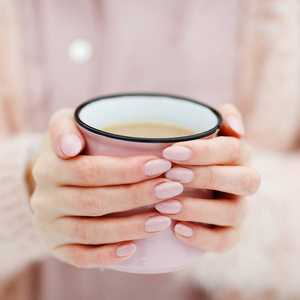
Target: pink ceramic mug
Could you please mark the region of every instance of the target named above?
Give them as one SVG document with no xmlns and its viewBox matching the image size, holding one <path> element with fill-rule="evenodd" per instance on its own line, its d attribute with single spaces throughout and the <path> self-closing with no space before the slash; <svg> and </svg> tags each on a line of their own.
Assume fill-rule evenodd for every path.
<svg viewBox="0 0 300 300">
<path fill-rule="evenodd" d="M 123 157 L 147 154 L 162 157 L 162 150 L 176 142 L 205 138 L 211 138 L 215 136 L 220 128 L 222 123 L 221 115 L 214 109 L 202 103 L 189 99 L 169 95 L 157 94 L 119 94 L 93 99 L 80 105 L 75 112 L 75 119 L 86 141 L 85 155 L 101 155 Z M 202 250 L 188 245 L 178 240 L 174 234 L 173 229 L 176 222 L 172 221 L 171 227 L 150 237 L 134 241 L 137 246 L 137 251 L 127 260 L 109 268 L 127 272 L 140 273 L 162 273 L 174 271 L 182 268 L 197 260 L 203 254 Z M 167 138 L 140 138 L 113 134 L 99 129 L 109 127 L 117 124 L 136 123 L 146 123 L 157 123 L 183 127 L 197 133 L 192 135 Z M 210 191 L 194 189 L 185 189 L 182 195 L 188 195 L 194 197 L 211 197 Z M 128 214 L 133 214 L 140 210 L 133 210 Z M 144 210 L 154 210 L 153 206 Z M 115 216 L 125 214 L 113 214 Z"/>
</svg>

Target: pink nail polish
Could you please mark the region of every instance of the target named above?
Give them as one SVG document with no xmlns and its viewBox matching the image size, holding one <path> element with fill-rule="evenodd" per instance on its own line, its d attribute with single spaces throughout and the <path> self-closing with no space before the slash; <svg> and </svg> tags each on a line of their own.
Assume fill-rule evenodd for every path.
<svg viewBox="0 0 300 300">
<path fill-rule="evenodd" d="M 119 246 L 116 251 L 116 255 L 119 257 L 123 257 L 126 256 L 131 255 L 136 252 L 137 248 L 135 244 L 133 243 L 129 244 L 127 244 Z"/>
<path fill-rule="evenodd" d="M 178 195 L 182 193 L 183 189 L 183 186 L 178 182 L 165 182 L 155 186 L 154 191 L 155 196 L 159 199 L 166 199 L 171 198 Z"/>
<path fill-rule="evenodd" d="M 193 229 L 190 227 L 186 225 L 179 223 L 175 225 L 174 229 L 176 233 L 182 236 L 187 237 L 191 237 L 193 234 Z"/>
<path fill-rule="evenodd" d="M 159 175 L 166 172 L 167 171 L 171 168 L 171 162 L 163 159 L 154 159 L 156 160 L 152 160 L 145 163 L 144 167 L 144 171 L 147 176 L 150 176 Z"/>
<path fill-rule="evenodd" d="M 76 134 L 72 133 L 70 134 L 68 134 L 63 137 L 60 142 L 60 146 L 61 150 L 68 156 L 71 157 L 78 155 L 82 148 L 82 143 L 80 139 Z"/>
<path fill-rule="evenodd" d="M 182 146 L 172 146 L 165 149 L 164 148 L 163 154 L 164 158 L 169 159 L 167 160 L 183 161 L 188 160 L 191 156 L 191 151 L 189 148 Z"/>
<path fill-rule="evenodd" d="M 162 213 L 171 214 L 175 214 L 180 212 L 182 208 L 182 205 L 180 201 L 171 199 L 173 200 L 167 200 L 156 204 L 155 206 L 156 210 Z"/>
<path fill-rule="evenodd" d="M 185 168 L 177 167 L 169 170 L 166 174 L 166 178 L 170 179 L 171 180 L 177 181 L 181 183 L 191 183 L 194 177 L 194 173 L 191 169 Z"/>
<path fill-rule="evenodd" d="M 167 229 L 170 226 L 171 222 L 170 218 L 163 216 L 154 216 L 156 217 L 151 217 L 146 220 L 144 227 L 146 232 L 150 232 L 148 233 L 160 231 Z"/>
<path fill-rule="evenodd" d="M 232 116 L 228 116 L 226 120 L 230 127 L 237 133 L 242 136 L 245 134 L 245 130 L 242 121 L 236 117 Z"/>
</svg>

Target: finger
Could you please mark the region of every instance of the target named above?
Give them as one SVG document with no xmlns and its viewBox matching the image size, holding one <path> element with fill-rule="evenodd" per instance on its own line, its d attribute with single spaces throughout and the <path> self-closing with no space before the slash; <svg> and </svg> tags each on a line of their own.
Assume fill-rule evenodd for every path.
<svg viewBox="0 0 300 300">
<path fill-rule="evenodd" d="M 68 215 L 73 216 L 102 216 L 110 213 L 126 211 L 154 204 L 161 200 L 171 198 L 180 194 L 183 190 L 183 186 L 179 183 L 160 178 L 146 181 L 131 185 L 113 186 L 97 188 L 60 187 L 54 194 L 49 194 L 47 198 L 39 196 L 39 189 L 36 190 L 31 200 L 31 206 L 36 216 L 46 219 L 55 219 L 55 218 Z"/>
<path fill-rule="evenodd" d="M 95 218 L 73 217 L 63 217 L 50 224 L 43 224 L 43 231 L 48 237 L 48 241 L 53 241 L 57 244 L 80 244 L 93 245 L 117 243 L 117 242 L 135 240 L 147 237 L 164 230 L 170 226 L 171 222 L 170 218 L 163 216 L 156 212 L 151 212 L 149 213 L 139 214 L 126 217 L 107 217 Z"/>
<path fill-rule="evenodd" d="M 85 141 L 81 133 L 77 127 L 74 120 L 73 113 L 73 109 L 62 109 L 53 115 L 50 121 L 49 126 L 50 139 L 54 150 L 57 155 L 62 158 L 65 159 L 76 156 L 84 149 Z"/>
<path fill-rule="evenodd" d="M 196 188 L 214 190 L 237 195 L 244 196 L 252 195 L 258 190 L 260 183 L 260 174 L 254 169 L 242 166 L 223 166 L 213 165 L 215 166 L 191 167 L 186 168 L 178 167 L 174 167 L 166 173 L 166 178 L 183 183 L 185 187 Z"/>
<path fill-rule="evenodd" d="M 34 177 L 37 182 L 54 182 L 60 185 L 85 186 L 100 186 L 124 184 L 137 182 L 158 176 L 170 169 L 171 165 L 169 161 L 152 156 L 138 156 L 122 158 L 103 156 L 88 156 L 82 155 L 75 157 L 71 160 L 64 160 L 60 159 L 54 154 L 50 150 L 39 157 L 34 167 L 33 171 Z"/>
<path fill-rule="evenodd" d="M 219 133 L 219 135 L 231 136 L 239 138 L 243 136 L 245 133 L 242 116 L 241 114 L 235 106 L 231 104 L 223 104 L 219 106 L 218 105 L 217 109 L 221 114 L 223 119 L 223 123 Z"/>
<path fill-rule="evenodd" d="M 120 243 L 100 246 L 93 246 L 73 244 L 65 245 L 58 247 L 53 251 L 53 255 L 58 259 L 71 265 L 80 268 L 97 268 L 104 267 L 117 264 L 131 257 L 135 252 L 137 248 L 135 244 L 131 242 L 124 243 Z"/>
<path fill-rule="evenodd" d="M 234 226 L 240 223 L 243 219 L 246 213 L 246 207 L 242 198 L 234 199 L 236 200 L 222 199 L 202 199 L 186 197 L 178 197 L 175 199 L 162 201 L 156 204 L 155 207 L 159 212 L 166 215 L 172 219 L 202 223 L 221 226 Z"/>
<path fill-rule="evenodd" d="M 251 151 L 249 146 L 244 139 L 239 139 L 232 137 L 217 137 L 213 139 L 201 140 L 197 140 L 186 142 L 177 143 L 163 150 L 163 157 L 168 160 L 170 160 L 178 164 L 199 165 L 237 165 L 245 163 L 250 159 Z"/>
<path fill-rule="evenodd" d="M 235 245 L 239 238 L 239 233 L 237 228 L 233 227 L 213 227 L 211 228 L 199 225 L 199 224 L 183 222 L 180 222 L 175 225 L 174 230 L 176 235 L 178 239 L 184 242 L 189 245 L 208 251 L 213 251 L 220 252 L 225 251 L 229 249 Z"/>
</svg>

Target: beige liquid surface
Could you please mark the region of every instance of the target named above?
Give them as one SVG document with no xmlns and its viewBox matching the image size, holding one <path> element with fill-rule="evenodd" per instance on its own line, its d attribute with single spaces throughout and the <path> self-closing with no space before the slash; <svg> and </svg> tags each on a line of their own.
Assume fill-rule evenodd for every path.
<svg viewBox="0 0 300 300">
<path fill-rule="evenodd" d="M 149 138 L 170 138 L 175 137 L 186 136 L 195 134 L 197 133 L 189 129 L 177 126 L 163 124 L 157 123 L 125 123 L 127 124 L 122 124 L 110 126 L 109 127 L 101 128 L 99 129 L 101 130 L 115 134 L 134 137 Z"/>
</svg>

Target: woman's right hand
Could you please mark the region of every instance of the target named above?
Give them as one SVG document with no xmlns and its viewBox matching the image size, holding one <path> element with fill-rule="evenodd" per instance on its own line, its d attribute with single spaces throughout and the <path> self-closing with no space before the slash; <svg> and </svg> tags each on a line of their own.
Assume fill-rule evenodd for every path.
<svg viewBox="0 0 300 300">
<path fill-rule="evenodd" d="M 34 162 L 32 172 L 36 184 L 31 200 L 35 223 L 39 231 L 43 243 L 51 254 L 62 261 L 78 267 L 91 268 L 113 265 L 129 258 L 136 250 L 136 246 L 132 240 L 144 238 L 166 229 L 170 224 L 170 219 L 154 211 L 125 217 L 112 217 L 107 214 L 126 211 L 153 204 L 180 194 L 183 188 L 181 184 L 158 177 L 171 167 L 171 163 L 154 156 L 137 156 L 124 158 L 78 155 L 84 147 L 84 139 L 74 122 L 72 110 L 61 110 L 52 117 L 49 127 L 49 132 L 46 136 L 43 149 Z"/>
</svg>

